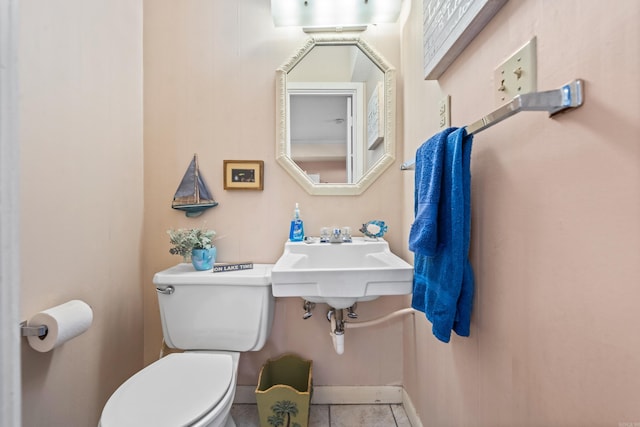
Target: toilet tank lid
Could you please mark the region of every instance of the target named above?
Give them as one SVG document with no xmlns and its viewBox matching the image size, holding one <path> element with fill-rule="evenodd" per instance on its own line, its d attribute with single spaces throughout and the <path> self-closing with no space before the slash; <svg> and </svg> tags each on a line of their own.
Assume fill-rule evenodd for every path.
<svg viewBox="0 0 640 427">
<path fill-rule="evenodd" d="M 181 263 L 155 274 L 153 280 L 154 285 L 194 285 L 198 284 L 205 285 L 236 285 L 259 286 L 267 286 L 271 285 L 271 271 L 274 264 L 254 264 L 252 269 L 213 273 L 212 270 L 204 271 L 196 271 L 192 265 L 187 263 Z"/>
<path fill-rule="evenodd" d="M 101 427 L 168 426 L 190 425 L 204 416 L 224 397 L 232 383 L 233 371 L 233 360 L 231 354 L 191 353 L 171 354 L 151 364 L 130 378 L 116 390 L 105 406 L 101 419 Z"/>
</svg>

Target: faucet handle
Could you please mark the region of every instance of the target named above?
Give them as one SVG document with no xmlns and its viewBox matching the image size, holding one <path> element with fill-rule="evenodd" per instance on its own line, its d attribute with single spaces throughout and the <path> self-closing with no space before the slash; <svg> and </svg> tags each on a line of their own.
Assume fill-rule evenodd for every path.
<svg viewBox="0 0 640 427">
<path fill-rule="evenodd" d="M 329 227 L 322 227 L 320 231 L 320 242 L 321 242 L 325 243 L 330 241 L 331 232 Z"/>
<path fill-rule="evenodd" d="M 351 232 L 351 228 L 347 226 L 346 226 L 341 229 L 342 238 L 343 242 L 351 242 L 352 240 Z"/>
</svg>

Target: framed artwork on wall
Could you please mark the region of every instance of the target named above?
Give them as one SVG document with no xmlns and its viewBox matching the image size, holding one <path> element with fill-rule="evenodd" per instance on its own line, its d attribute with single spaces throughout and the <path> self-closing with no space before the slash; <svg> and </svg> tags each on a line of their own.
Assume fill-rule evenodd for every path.
<svg viewBox="0 0 640 427">
<path fill-rule="evenodd" d="M 224 190 L 263 190 L 264 164 L 263 160 L 223 160 L 224 180 Z"/>
<path fill-rule="evenodd" d="M 424 70 L 425 80 L 437 80 L 466 47 L 504 5 L 508 0 L 423 0 L 423 42 Z"/>
</svg>

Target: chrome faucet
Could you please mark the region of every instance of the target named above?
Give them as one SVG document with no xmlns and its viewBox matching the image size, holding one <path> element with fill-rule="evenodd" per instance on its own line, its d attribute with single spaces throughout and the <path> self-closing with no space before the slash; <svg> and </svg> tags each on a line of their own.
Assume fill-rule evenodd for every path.
<svg viewBox="0 0 640 427">
<path fill-rule="evenodd" d="M 350 227 L 346 227 L 340 228 L 337 227 L 329 228 L 326 227 L 321 230 L 320 242 L 325 243 L 348 243 L 352 242 L 351 232 Z"/>
</svg>

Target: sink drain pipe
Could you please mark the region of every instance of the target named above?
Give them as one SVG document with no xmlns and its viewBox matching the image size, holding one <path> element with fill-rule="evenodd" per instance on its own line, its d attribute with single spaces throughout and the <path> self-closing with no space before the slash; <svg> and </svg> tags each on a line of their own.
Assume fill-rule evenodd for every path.
<svg viewBox="0 0 640 427">
<path fill-rule="evenodd" d="M 343 320 L 343 313 L 342 309 L 336 309 L 332 308 L 327 312 L 327 317 L 331 324 L 330 334 L 336 353 L 340 355 L 344 354 L 344 333 L 345 329 L 361 328 L 373 326 L 408 314 L 414 314 L 415 310 L 412 308 L 407 308 L 401 309 L 378 318 L 367 321 L 357 322 L 349 322 Z"/>
<path fill-rule="evenodd" d="M 342 355 L 344 352 L 344 326 L 343 313 L 341 309 L 335 309 L 331 308 L 327 314 L 328 320 L 329 318 L 331 324 L 330 333 L 335 351 L 338 355 Z"/>
</svg>

